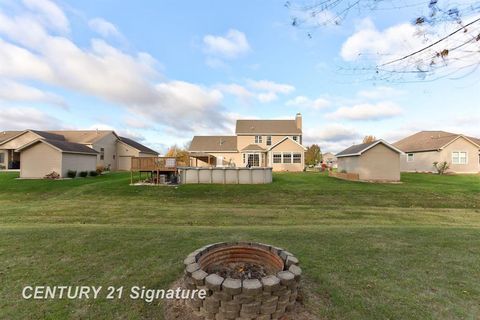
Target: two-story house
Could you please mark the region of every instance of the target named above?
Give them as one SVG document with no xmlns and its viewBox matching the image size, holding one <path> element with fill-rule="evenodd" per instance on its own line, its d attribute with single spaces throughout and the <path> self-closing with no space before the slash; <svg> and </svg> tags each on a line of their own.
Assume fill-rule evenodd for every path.
<svg viewBox="0 0 480 320">
<path fill-rule="evenodd" d="M 293 120 L 236 120 L 236 136 L 195 136 L 189 149 L 191 165 L 201 167 L 205 166 L 268 167 L 272 167 L 274 171 L 304 171 L 304 154 L 306 149 L 302 144 L 302 117 L 299 112 Z"/>
</svg>

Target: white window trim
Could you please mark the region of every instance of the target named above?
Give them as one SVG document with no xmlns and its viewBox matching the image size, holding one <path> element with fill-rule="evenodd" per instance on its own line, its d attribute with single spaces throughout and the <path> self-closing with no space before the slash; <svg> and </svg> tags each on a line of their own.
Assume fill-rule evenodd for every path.
<svg viewBox="0 0 480 320">
<path fill-rule="evenodd" d="M 414 162 L 415 160 L 415 154 L 413 153 L 407 153 L 407 162 Z M 411 161 L 410 159 L 409 155 L 410 156 L 411 154 L 412 156 Z"/>
<path fill-rule="evenodd" d="M 299 151 L 293 152 L 284 152 L 278 151 L 276 152 L 270 152 L 270 156 L 269 157 L 271 165 L 277 165 L 282 164 L 291 165 L 295 165 L 304 164 L 304 152 L 297 152 Z M 274 163 L 273 158 L 274 158 L 273 155 L 275 154 L 279 154 L 281 157 L 281 162 L 279 163 Z M 294 162 L 294 158 L 293 155 L 295 154 L 299 154 L 301 155 L 300 160 L 301 158 L 300 163 L 298 163 Z M 289 154 L 291 159 L 291 162 L 286 163 L 284 159 L 285 154 Z"/>
<path fill-rule="evenodd" d="M 255 143 L 258 144 L 259 144 L 263 143 L 263 136 L 259 135 L 255 135 L 254 140 Z M 258 141 L 257 139 L 258 137 Z"/>
<path fill-rule="evenodd" d="M 272 136 L 266 136 L 266 144 L 267 146 L 271 146 L 272 144 Z M 270 140 L 270 144 L 269 142 Z"/>
<path fill-rule="evenodd" d="M 452 164 L 457 165 L 468 165 L 468 160 L 469 156 L 468 155 L 468 151 L 452 151 Z M 460 153 L 465 153 L 466 160 L 465 163 L 461 163 L 460 161 L 461 157 L 460 158 Z M 458 153 L 458 163 L 455 163 L 453 159 L 454 159 L 454 153 Z"/>
</svg>

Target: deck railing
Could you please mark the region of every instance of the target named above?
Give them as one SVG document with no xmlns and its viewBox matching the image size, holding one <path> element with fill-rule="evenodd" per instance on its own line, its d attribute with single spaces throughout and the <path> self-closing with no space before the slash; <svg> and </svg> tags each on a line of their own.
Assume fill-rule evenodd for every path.
<svg viewBox="0 0 480 320">
<path fill-rule="evenodd" d="M 132 171 L 176 171 L 177 167 L 177 159 L 174 157 L 132 157 L 131 168 Z"/>
</svg>

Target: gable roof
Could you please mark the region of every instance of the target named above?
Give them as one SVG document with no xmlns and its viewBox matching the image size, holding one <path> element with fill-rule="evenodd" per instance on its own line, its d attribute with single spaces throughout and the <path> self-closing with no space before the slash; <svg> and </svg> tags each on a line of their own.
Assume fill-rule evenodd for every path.
<svg viewBox="0 0 480 320">
<path fill-rule="evenodd" d="M 7 140 L 9 140 L 14 137 L 19 135 L 19 134 L 23 132 L 24 131 L 4 131 L 0 132 L 0 144 Z"/>
<path fill-rule="evenodd" d="M 352 146 L 336 154 L 337 159 L 338 158 L 342 157 L 355 156 L 359 156 L 363 154 L 365 152 L 379 144 L 382 144 L 394 151 L 398 153 L 402 154 L 403 152 L 394 146 L 383 140 L 377 140 L 372 142 L 355 145 Z"/>
<path fill-rule="evenodd" d="M 143 153 L 146 153 L 158 155 L 159 153 L 131 139 L 124 137 L 119 137 L 119 140 L 128 145 L 134 148 Z"/>
<path fill-rule="evenodd" d="M 237 136 L 194 136 L 190 146 L 189 151 L 194 152 L 238 152 L 237 145 Z"/>
<path fill-rule="evenodd" d="M 296 144 L 305 150 L 307 150 L 308 149 L 296 141 L 292 139 L 293 138 L 286 136 L 288 137 L 285 137 L 281 140 L 275 144 L 271 146 L 268 150 L 270 151 L 271 150 L 282 143 L 287 140 L 289 140 L 294 143 Z"/>
<path fill-rule="evenodd" d="M 117 134 L 112 130 L 57 130 L 55 131 L 49 131 L 47 132 L 59 135 L 64 136 L 64 140 L 76 143 L 87 144 L 91 144 L 109 135 L 110 134 L 114 134 L 118 138 Z"/>
<path fill-rule="evenodd" d="M 66 140 L 63 136 L 55 134 L 45 131 L 34 130 L 26 129 L 28 130 L 18 131 L 5 131 L 5 136 L 9 135 L 8 136 L 7 138 L 0 141 L 0 145 L 8 142 L 15 139 L 20 136 L 28 132 L 34 133 L 35 134 L 44 139 L 61 140 Z"/>
<path fill-rule="evenodd" d="M 265 149 L 260 146 L 256 144 L 251 144 L 249 145 L 248 145 L 241 150 L 242 151 L 266 151 L 266 149 Z"/>
<path fill-rule="evenodd" d="M 480 147 L 480 139 L 465 136 L 449 132 L 441 131 L 421 131 L 405 138 L 394 143 L 394 147 L 395 146 L 405 152 L 437 151 L 441 149 L 452 142 L 460 137 L 463 137 Z"/>
<path fill-rule="evenodd" d="M 236 120 L 236 135 L 249 135 L 253 134 L 272 135 L 278 134 L 293 135 L 302 134 L 302 130 L 298 128 L 295 120 Z"/>
<path fill-rule="evenodd" d="M 60 151 L 66 153 L 90 154 L 95 155 L 99 153 L 93 149 L 86 146 L 82 144 L 52 139 L 37 139 L 33 141 L 24 145 L 15 151 L 19 152 L 32 146 L 38 143 L 43 143 L 47 144 Z"/>
</svg>

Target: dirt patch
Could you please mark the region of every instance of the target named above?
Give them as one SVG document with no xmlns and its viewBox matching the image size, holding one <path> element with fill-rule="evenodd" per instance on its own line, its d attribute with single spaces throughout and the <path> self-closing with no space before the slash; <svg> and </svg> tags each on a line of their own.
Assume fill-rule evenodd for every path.
<svg viewBox="0 0 480 320">
<path fill-rule="evenodd" d="M 208 268 L 206 272 L 210 274 L 214 273 L 226 279 L 226 278 L 239 279 L 243 280 L 248 279 L 257 279 L 259 280 L 265 276 L 270 275 L 264 267 L 257 264 L 238 262 L 236 263 L 231 263 L 219 265 L 214 265 Z"/>
<path fill-rule="evenodd" d="M 205 320 L 200 314 L 193 312 L 186 304 L 186 300 L 166 300 L 164 303 L 164 312 L 165 320 Z M 319 320 L 320 318 L 309 312 L 303 304 L 303 295 L 300 295 L 294 310 L 283 317 L 279 320 Z M 183 279 L 180 279 L 172 284 L 171 288 L 175 289 L 179 287 L 184 288 Z"/>
</svg>

